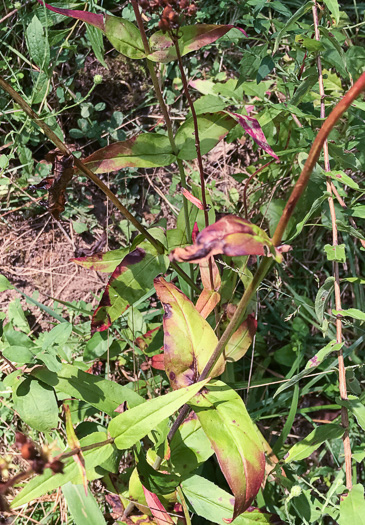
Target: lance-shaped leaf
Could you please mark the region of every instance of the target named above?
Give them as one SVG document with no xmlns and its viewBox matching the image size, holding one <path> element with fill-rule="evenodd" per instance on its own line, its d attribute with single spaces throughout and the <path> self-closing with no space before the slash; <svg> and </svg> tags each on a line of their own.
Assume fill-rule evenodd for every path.
<svg viewBox="0 0 365 525">
<path fill-rule="evenodd" d="M 179 38 L 178 42 L 181 56 L 188 54 L 216 41 L 227 33 L 231 29 L 236 27 L 232 25 L 220 25 L 197 24 L 184 26 L 179 29 Z M 152 52 L 148 55 L 148 59 L 157 62 L 167 63 L 177 59 L 176 49 L 173 41 L 168 34 L 158 31 L 151 36 L 149 44 Z M 246 36 L 246 32 L 240 28 L 236 28 Z"/>
<path fill-rule="evenodd" d="M 226 136 L 231 129 L 237 125 L 236 119 L 223 112 L 218 112 L 214 113 L 208 113 L 202 114 L 197 116 L 201 154 L 203 155 L 207 153 L 216 146 L 216 144 Z M 193 119 L 189 118 L 178 130 L 175 139 L 179 152 L 178 157 L 183 160 L 194 160 L 197 156 L 195 144 L 194 125 Z"/>
<path fill-rule="evenodd" d="M 246 320 L 242 322 L 238 329 L 233 333 L 226 346 L 225 351 L 225 357 L 227 362 L 233 362 L 238 360 L 245 355 L 252 342 L 257 329 L 257 322 L 253 316 L 249 315 Z"/>
<path fill-rule="evenodd" d="M 280 159 L 275 153 L 267 142 L 266 138 L 261 128 L 257 119 L 248 116 L 242 115 L 232 112 L 227 112 L 231 115 L 237 120 L 244 129 L 258 145 L 261 148 L 274 158 L 278 160 Z"/>
<path fill-rule="evenodd" d="M 99 29 L 103 32 L 118 52 L 132 59 L 141 59 L 146 56 L 141 36 L 139 31 L 136 26 L 127 20 L 109 15 L 97 14 L 85 11 L 57 8 L 45 3 L 41 0 L 37 0 L 42 4 L 46 6 L 49 10 L 68 17 L 78 19 Z"/>
<path fill-rule="evenodd" d="M 217 254 L 224 254 L 228 256 L 257 255 L 268 255 L 268 252 L 275 256 L 276 262 L 281 262 L 282 257 L 275 248 L 267 234 L 262 229 L 246 220 L 236 216 L 229 215 L 204 228 L 197 236 L 196 243 L 185 248 L 177 248 L 170 253 L 170 260 L 182 262 L 199 262 Z"/>
<path fill-rule="evenodd" d="M 235 498 L 233 519 L 246 510 L 257 494 L 264 478 L 265 468 L 265 460 L 262 443 L 242 400 L 236 392 L 220 381 L 214 381 L 201 393 L 196 396 L 189 403 L 197 415 L 204 431 L 210 440 L 222 471 Z"/>
<path fill-rule="evenodd" d="M 210 379 L 209 377 L 207 380 L 196 383 L 190 386 L 147 401 L 115 417 L 109 424 L 108 430 L 111 436 L 115 438 L 115 445 L 120 449 L 128 449 L 154 429 L 160 422 L 169 417 L 184 404 L 188 402 Z"/>
<path fill-rule="evenodd" d="M 155 279 L 154 284 L 157 295 L 163 306 L 164 310 L 163 326 L 164 330 L 164 359 L 165 369 L 173 389 L 177 389 L 195 382 L 204 368 L 218 342 L 217 338 L 212 328 L 198 312 L 191 301 L 174 285 L 161 277 Z M 219 375 L 224 371 L 224 357 L 221 356 L 211 373 L 212 378 Z"/>
<path fill-rule="evenodd" d="M 104 173 L 119 170 L 123 168 L 130 167 L 146 168 L 166 166 L 174 162 L 175 158 L 172 152 L 171 146 L 168 137 L 154 133 L 143 133 L 132 138 L 122 142 L 115 143 L 98 150 L 83 160 L 83 163 L 95 173 Z"/>
<path fill-rule="evenodd" d="M 140 244 L 137 248 L 126 256 L 114 271 L 106 287 L 98 307 L 94 313 L 92 320 L 92 331 L 104 331 L 132 304 L 139 299 L 152 288 L 154 276 L 167 271 L 169 263 L 167 257 L 158 253 L 155 248 L 151 246 L 149 242 L 145 241 Z"/>
<path fill-rule="evenodd" d="M 118 249 L 109 251 L 104 253 L 102 252 L 96 253 L 90 256 L 81 257 L 75 258 L 70 259 L 70 262 L 73 262 L 82 267 L 88 269 L 103 272 L 110 273 L 114 271 L 128 253 L 129 251 L 127 247 L 123 249 Z"/>
<path fill-rule="evenodd" d="M 71 413 L 70 409 L 68 405 L 64 404 L 65 420 L 65 424 L 68 447 L 72 450 L 80 448 L 80 443 L 76 435 L 72 424 Z M 80 471 L 86 496 L 88 492 L 87 478 L 86 474 L 84 457 L 81 451 L 80 451 L 72 457 L 78 466 Z"/>
<path fill-rule="evenodd" d="M 143 491 L 148 505 L 156 521 L 156 525 L 164 525 L 175 524 L 171 517 L 167 512 L 163 505 L 160 501 L 156 494 L 150 492 L 147 488 L 143 486 Z"/>
<path fill-rule="evenodd" d="M 198 299 L 196 304 L 196 308 L 201 315 L 206 319 L 220 301 L 220 295 L 218 291 L 221 285 L 221 280 L 219 270 L 212 256 L 210 259 L 202 261 L 199 263 L 201 278 L 203 286 L 203 290 Z M 197 227 L 197 223 L 195 223 L 192 234 L 192 238 L 194 243 L 196 242 L 196 238 L 199 232 Z"/>
</svg>

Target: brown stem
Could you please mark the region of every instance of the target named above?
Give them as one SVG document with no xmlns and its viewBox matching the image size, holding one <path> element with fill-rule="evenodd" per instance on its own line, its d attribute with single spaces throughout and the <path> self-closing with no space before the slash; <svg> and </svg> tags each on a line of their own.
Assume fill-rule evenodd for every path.
<svg viewBox="0 0 365 525">
<path fill-rule="evenodd" d="M 77 447 L 67 452 L 63 453 L 62 453 L 53 459 L 61 460 L 65 459 L 74 455 L 91 450 L 96 448 L 100 448 L 114 442 L 114 438 L 108 438 L 107 440 L 82 447 Z"/>
<path fill-rule="evenodd" d="M 346 487 L 351 490 L 352 484 L 351 447 L 349 435 L 349 420 L 347 408 L 342 406 L 341 409 L 341 421 L 345 431 L 343 438 L 345 461 Z M 338 233 L 336 223 L 336 214 L 332 192 L 332 182 L 327 178 L 326 189 L 330 194 L 328 201 L 332 225 L 332 232 L 333 246 L 338 246 Z M 339 383 L 339 388 L 341 399 L 347 400 L 346 373 L 342 348 L 338 353 Z M 339 263 L 335 260 L 333 263 L 335 302 L 336 310 L 342 310 L 339 271 Z M 321 99 L 320 114 L 321 118 L 325 118 L 325 95 L 322 70 L 321 58 L 318 52 L 317 59 L 317 63 L 319 83 L 319 88 Z M 315 40 L 320 41 L 318 14 L 316 0 L 313 0 L 313 5 L 312 9 L 315 33 Z M 325 172 L 331 171 L 330 164 L 327 139 L 323 142 L 324 162 Z M 341 315 L 336 315 L 336 342 L 341 343 L 343 338 L 342 335 L 342 326 Z"/>
</svg>

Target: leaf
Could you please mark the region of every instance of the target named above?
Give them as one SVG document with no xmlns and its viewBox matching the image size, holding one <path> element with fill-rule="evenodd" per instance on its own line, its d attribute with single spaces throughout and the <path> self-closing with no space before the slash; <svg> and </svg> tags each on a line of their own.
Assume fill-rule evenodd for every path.
<svg viewBox="0 0 365 525">
<path fill-rule="evenodd" d="M 33 62 L 42 69 L 44 70 L 48 68 L 50 59 L 50 49 L 47 41 L 44 34 L 44 30 L 42 25 L 36 15 L 34 15 L 31 21 L 26 30 L 26 37 L 27 45 L 30 57 Z"/>
<path fill-rule="evenodd" d="M 128 449 L 138 441 L 144 437 L 162 421 L 170 416 L 184 404 L 192 398 L 210 379 L 206 380 L 150 400 L 115 417 L 110 423 L 108 429 L 111 436 L 115 438 L 115 445 L 120 449 Z"/>
<path fill-rule="evenodd" d="M 108 67 L 104 59 L 105 49 L 104 50 L 103 36 L 101 32 L 96 28 L 90 25 L 87 25 L 86 30 L 86 35 L 90 43 L 96 58 L 102 65 L 104 67 L 108 69 Z"/>
<path fill-rule="evenodd" d="M 42 0 L 37 0 L 40 4 L 45 6 L 48 9 L 59 14 L 76 19 L 81 20 L 98 28 L 104 31 L 104 25 L 103 14 L 97 14 L 86 11 L 75 10 L 65 9 L 56 8 L 46 3 Z"/>
<path fill-rule="evenodd" d="M 30 332 L 30 328 L 28 322 L 21 305 L 19 298 L 15 298 L 14 300 L 9 303 L 8 308 L 7 314 L 9 322 L 10 322 L 16 327 L 20 330 L 27 333 Z"/>
<path fill-rule="evenodd" d="M 57 489 L 70 481 L 76 484 L 80 483 L 80 476 L 77 465 L 72 458 L 69 458 L 62 474 L 54 474 L 50 469 L 46 469 L 43 474 L 37 476 L 28 481 L 24 488 L 14 499 L 11 504 L 11 508 L 16 508 L 38 498 L 47 493 Z M 84 451 L 85 465 L 87 475 L 89 480 L 99 478 L 103 476 L 105 472 L 103 466 L 109 470 L 111 460 L 115 461 L 118 456 L 114 444 L 109 444 L 96 448 L 90 450 Z M 105 432 L 95 432 L 80 440 L 81 447 L 105 441 L 108 437 Z"/>
<path fill-rule="evenodd" d="M 255 118 L 243 115 L 237 114 L 239 113 L 227 112 L 235 118 L 243 128 L 251 137 L 256 143 L 261 148 L 275 159 L 279 160 L 279 158 L 272 149 L 267 142 L 266 138 L 259 123 Z"/>
<path fill-rule="evenodd" d="M 265 77 L 269 75 L 274 68 L 275 67 L 275 63 L 272 58 L 271 56 L 265 56 L 262 60 L 257 73 L 257 76 L 256 81 L 258 85 Z"/>
<path fill-rule="evenodd" d="M 231 495 L 210 481 L 198 475 L 194 475 L 182 482 L 182 487 L 184 495 L 187 499 L 194 513 L 203 518 L 208 522 L 212 522 L 221 525 L 225 525 L 230 522 L 229 516 L 233 514 L 233 504 Z M 251 507 L 250 509 L 237 517 L 234 521 L 234 525 L 279 525 L 284 523 L 278 520 L 271 514 Z"/>
<path fill-rule="evenodd" d="M 147 504 L 151 511 L 156 521 L 157 525 L 161 525 L 172 524 L 174 523 L 172 519 L 160 501 L 158 497 L 143 486 L 143 490 L 146 500 Z"/>
<path fill-rule="evenodd" d="M 235 391 L 220 381 L 215 381 L 207 386 L 205 391 L 199 394 L 189 403 L 198 417 L 203 429 L 210 441 L 217 457 L 220 467 L 235 498 L 233 520 L 240 514 L 249 507 L 259 490 L 264 477 L 265 467 L 265 457 L 261 441 L 242 400 Z"/>
<path fill-rule="evenodd" d="M 300 461 L 311 455 L 314 451 L 318 449 L 321 444 L 328 440 L 341 438 L 345 430 L 343 426 L 336 424 L 323 424 L 312 431 L 306 438 L 292 446 L 288 453 L 284 458 L 286 463 L 289 463 L 293 461 Z"/>
<path fill-rule="evenodd" d="M 75 449 L 80 447 L 80 443 L 76 435 L 72 424 L 71 413 L 70 409 L 68 405 L 64 404 L 65 422 L 65 427 L 68 445 L 71 450 Z M 74 461 L 78 465 L 83 482 L 84 491 L 87 497 L 88 492 L 87 479 L 85 467 L 85 461 L 81 451 L 76 454 L 72 456 Z"/>
<path fill-rule="evenodd" d="M 236 126 L 236 121 L 229 115 L 223 112 L 201 114 L 197 116 L 201 154 L 204 155 L 214 148 L 219 141 L 223 139 L 234 126 Z M 194 160 L 197 156 L 194 132 L 194 123 L 193 118 L 189 118 L 181 125 L 176 134 L 175 139 L 176 145 L 179 151 L 178 158 L 184 160 Z"/>
<path fill-rule="evenodd" d="M 69 396 L 86 402 L 98 409 L 113 417 L 118 406 L 125 401 L 131 406 L 136 406 L 144 401 L 142 397 L 131 389 L 125 386 L 120 385 L 116 382 L 107 380 L 87 373 L 80 370 L 75 366 L 67 364 L 62 364 L 62 370 L 58 373 L 53 373 L 44 368 L 37 368 L 32 371 L 32 375 L 38 378 L 44 383 L 53 387 L 58 392 L 67 394 Z"/>
<path fill-rule="evenodd" d="M 55 344 L 62 346 L 66 343 L 70 336 L 72 332 L 72 324 L 67 322 L 65 323 L 61 323 L 53 328 L 51 331 L 45 333 L 42 344 L 42 350 L 45 350 Z"/>
<path fill-rule="evenodd" d="M 344 172 L 335 170 L 337 171 L 333 171 L 325 172 L 325 175 L 353 189 L 358 190 L 360 188 L 358 184 L 348 175 Z"/>
<path fill-rule="evenodd" d="M 35 355 L 27 348 L 20 346 L 12 346 L 3 350 L 2 353 L 3 356 L 10 361 L 20 364 L 33 363 Z"/>
<path fill-rule="evenodd" d="M 146 294 L 153 285 L 153 280 L 157 274 L 164 273 L 168 270 L 169 262 L 167 256 L 159 254 L 155 248 L 151 246 L 148 241 L 144 241 L 134 250 L 123 258 L 121 263 L 117 266 L 109 280 L 98 307 L 93 314 L 92 323 L 92 331 L 105 331 L 128 307 Z"/>
<path fill-rule="evenodd" d="M 289 19 L 280 30 L 276 35 L 273 53 L 274 54 L 276 53 L 279 47 L 280 42 L 282 38 L 288 30 L 290 30 L 291 26 L 295 23 L 308 11 L 313 8 L 313 3 L 310 1 L 308 1 L 297 10 Z"/>
<path fill-rule="evenodd" d="M 324 250 L 326 254 L 328 262 L 329 261 L 336 261 L 341 263 L 345 263 L 346 261 L 346 255 L 345 248 L 346 248 L 345 244 L 338 245 L 334 246 L 327 244 L 324 246 Z"/>
<path fill-rule="evenodd" d="M 143 486 L 148 490 L 156 494 L 163 495 L 172 494 L 181 481 L 181 478 L 175 474 L 168 473 L 164 473 L 154 469 L 148 462 L 145 457 L 145 452 L 141 449 L 138 453 L 134 453 L 138 461 L 137 464 L 138 476 Z"/>
<path fill-rule="evenodd" d="M 346 497 L 341 498 L 340 505 L 340 512 L 339 525 L 347 525 L 352 524 L 361 525 L 365 525 L 365 507 L 364 490 L 364 486 L 360 484 L 356 484 L 351 489 Z"/>
<path fill-rule="evenodd" d="M 337 24 L 338 24 L 340 16 L 340 9 L 339 7 L 338 0 L 323 0 L 329 10 L 335 19 L 336 23 Z"/>
<path fill-rule="evenodd" d="M 351 412 L 353 413 L 360 427 L 365 431 L 365 407 L 361 400 L 357 397 L 353 395 L 349 395 L 347 399 L 336 399 L 336 401 L 339 405 L 344 406 Z"/>
<path fill-rule="evenodd" d="M 338 352 L 343 346 L 345 342 L 337 343 L 336 344 L 336 340 L 332 340 L 324 347 L 315 354 L 307 363 L 304 370 L 312 369 L 310 371 L 314 368 L 320 365 L 327 356 L 332 352 Z"/>
<path fill-rule="evenodd" d="M 349 317 L 357 320 L 364 321 L 365 321 L 365 313 L 358 309 L 352 308 L 345 310 L 332 310 L 333 315 L 339 315 L 342 317 Z"/>
<path fill-rule="evenodd" d="M 194 263 L 202 261 L 214 255 L 223 254 L 231 257 L 245 255 L 267 255 L 266 247 L 271 253 L 275 254 L 275 260 L 279 262 L 282 260 L 282 256 L 276 252 L 274 247 L 270 239 L 264 231 L 257 226 L 244 219 L 232 215 L 228 215 L 205 228 L 197 235 L 196 243 L 185 248 L 177 248 L 171 252 L 169 257 L 171 261 L 188 262 Z"/>
<path fill-rule="evenodd" d="M 246 320 L 242 322 L 238 329 L 233 333 L 226 346 L 224 354 L 227 362 L 234 362 L 239 360 L 244 356 L 251 345 L 257 329 L 257 321 L 253 315 L 249 315 Z"/>
<path fill-rule="evenodd" d="M 181 57 L 193 51 L 200 49 L 205 46 L 212 43 L 223 36 L 230 30 L 236 27 L 232 25 L 219 25 L 196 24 L 192 25 L 186 25 L 179 28 L 179 36 L 178 43 Z M 166 63 L 177 59 L 177 53 L 173 41 L 168 34 L 158 31 L 151 36 L 149 43 L 151 51 L 147 58 L 152 61 Z M 246 36 L 247 36 L 244 30 L 240 28 L 236 28 Z"/>
<path fill-rule="evenodd" d="M 324 316 L 324 310 L 326 307 L 327 303 L 334 288 L 334 283 L 335 279 L 331 276 L 332 277 L 328 277 L 318 291 L 316 296 L 315 303 L 315 310 L 317 318 L 320 324 L 324 323 L 323 322 Z"/>
<path fill-rule="evenodd" d="M 203 370 L 218 342 L 217 338 L 212 328 L 198 312 L 191 301 L 174 285 L 161 277 L 155 279 L 154 284 L 157 295 L 164 309 L 163 325 L 164 333 L 164 359 L 165 369 L 171 385 L 174 390 L 190 385 L 196 381 Z M 224 358 L 222 354 L 211 373 L 212 378 L 224 372 Z"/>
<path fill-rule="evenodd" d="M 43 432 L 47 432 L 58 426 L 58 409 L 57 400 L 53 388 L 35 379 L 27 377 L 21 381 L 21 382 L 13 392 L 14 408 L 24 422 L 36 430 Z"/>
<path fill-rule="evenodd" d="M 14 288 L 12 284 L 9 281 L 4 275 L 0 274 L 0 292 L 1 292 L 12 289 Z"/>
<path fill-rule="evenodd" d="M 107 525 L 98 503 L 89 488 L 86 496 L 82 485 L 75 485 L 69 482 L 62 487 L 62 491 L 71 515 L 74 521 L 75 525 L 85 525 L 86 522 L 89 525 Z"/>
<path fill-rule="evenodd" d="M 83 160 L 83 164 L 97 174 L 115 171 L 128 167 L 148 168 L 166 166 L 172 164 L 176 159 L 167 136 L 154 133 L 142 133 L 122 142 L 117 142 L 98 150 Z"/>
<path fill-rule="evenodd" d="M 123 55 L 133 59 L 141 59 L 146 57 L 146 52 L 145 54 L 142 38 L 139 29 L 132 23 L 127 20 L 117 17 L 106 15 L 105 20 L 105 34 L 108 39 L 116 50 Z"/>
<path fill-rule="evenodd" d="M 196 304 L 196 309 L 205 320 L 208 316 L 214 309 L 218 304 L 221 298 L 219 293 L 213 290 L 203 289 L 200 295 Z"/>
<path fill-rule="evenodd" d="M 103 272 L 109 273 L 113 272 L 120 263 L 129 252 L 129 248 L 124 248 L 122 249 L 118 249 L 106 252 L 102 252 L 96 253 L 90 256 L 81 257 L 75 258 L 70 259 L 70 262 L 73 262 L 82 267 L 88 269 Z"/>
</svg>

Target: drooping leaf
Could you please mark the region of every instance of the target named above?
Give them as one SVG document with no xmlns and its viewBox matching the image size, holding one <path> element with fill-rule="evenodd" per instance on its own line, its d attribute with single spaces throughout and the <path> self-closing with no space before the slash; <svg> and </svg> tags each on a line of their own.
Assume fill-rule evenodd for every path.
<svg viewBox="0 0 365 525">
<path fill-rule="evenodd" d="M 188 387 L 180 389 L 147 401 L 146 402 L 119 415 L 112 420 L 109 425 L 108 430 L 111 436 L 115 438 L 115 445 L 120 449 L 128 449 L 145 436 L 162 421 L 170 416 L 184 404 L 192 398 L 209 380 L 210 379 L 196 383 Z"/>
<path fill-rule="evenodd" d="M 351 489 L 346 497 L 341 498 L 340 505 L 340 512 L 339 525 L 347 525 L 352 524 L 361 525 L 365 525 L 365 510 L 364 487 L 362 484 L 356 484 Z"/>
<path fill-rule="evenodd" d="M 32 376 L 39 378 L 44 383 L 54 388 L 58 392 L 65 393 L 69 396 L 86 402 L 98 409 L 113 417 L 118 406 L 125 401 L 131 406 L 136 406 L 144 401 L 142 397 L 131 389 L 124 386 L 120 385 L 114 381 L 107 380 L 82 371 L 75 366 L 63 363 L 61 371 L 56 374 L 43 367 L 32 370 Z"/>
<path fill-rule="evenodd" d="M 70 481 L 76 484 L 81 483 L 81 478 L 78 467 L 71 457 L 65 465 L 63 473 L 55 474 L 50 469 L 46 469 L 43 474 L 39 475 L 28 481 L 24 488 L 14 499 L 11 504 L 11 508 L 16 508 L 38 498 L 47 493 L 57 489 Z M 109 444 L 96 448 L 90 450 L 84 451 L 85 467 L 88 479 L 90 480 L 99 478 L 103 476 L 105 472 L 104 468 L 110 471 L 114 471 L 111 462 L 115 463 L 118 458 L 118 453 L 113 444 Z M 105 432 L 95 432 L 80 440 L 81 447 L 105 441 L 108 437 Z"/>
<path fill-rule="evenodd" d="M 120 263 L 129 252 L 128 248 L 124 248 L 110 251 L 104 253 L 100 252 L 89 256 L 74 258 L 70 259 L 70 262 L 73 262 L 84 268 L 97 271 L 109 273 L 113 272 Z"/>
<path fill-rule="evenodd" d="M 233 116 L 257 144 L 261 148 L 275 159 L 279 160 L 279 158 L 272 149 L 268 143 L 259 123 L 255 118 L 243 115 L 237 113 L 229 112 L 229 114 Z"/>
<path fill-rule="evenodd" d="M 89 525 L 106 525 L 106 522 L 102 513 L 100 507 L 89 488 L 86 496 L 82 485 L 75 485 L 70 482 L 68 482 L 61 488 L 71 515 L 74 521 L 75 525 L 85 525 L 86 522 Z"/>
<path fill-rule="evenodd" d="M 164 255 L 159 254 L 155 248 L 151 246 L 149 242 L 146 241 L 141 243 L 138 247 L 126 256 L 116 268 L 110 278 L 98 307 L 94 313 L 92 320 L 92 331 L 101 331 L 105 330 L 132 304 L 143 296 L 153 285 L 153 280 L 158 274 L 167 272 L 169 264 L 168 258 Z"/>
<path fill-rule="evenodd" d="M 95 173 L 104 173 L 119 170 L 123 168 L 130 167 L 146 168 L 166 166 L 174 162 L 176 159 L 172 151 L 170 143 L 167 136 L 154 133 L 142 133 L 122 142 L 115 143 L 98 150 L 83 160 L 83 163 Z"/>
<path fill-rule="evenodd" d="M 160 277 L 155 279 L 154 284 L 157 295 L 163 306 L 164 310 L 163 326 L 164 330 L 164 359 L 165 369 L 173 389 L 177 389 L 195 382 L 204 368 L 218 342 L 217 338 L 213 330 L 196 309 L 191 301 L 173 284 Z M 221 356 L 211 373 L 212 378 L 220 374 L 224 371 L 224 357 Z"/>
<path fill-rule="evenodd" d="M 42 0 L 38 0 L 40 4 L 44 5 L 50 10 L 59 14 L 76 19 L 81 20 L 98 28 L 104 31 L 104 25 L 103 14 L 97 14 L 86 11 L 74 10 L 57 8 L 50 5 L 46 3 Z"/>
<path fill-rule="evenodd" d="M 58 409 L 57 400 L 53 388 L 42 382 L 32 378 L 28 377 L 21 381 L 14 390 L 13 395 L 14 407 L 23 421 L 34 429 L 42 432 L 46 432 L 57 427 L 58 421 Z"/>
<path fill-rule="evenodd" d="M 337 439 L 341 437 L 345 431 L 343 426 L 336 424 L 323 424 L 315 429 L 305 438 L 293 446 L 285 457 L 285 463 L 289 463 L 293 461 L 299 461 L 308 457 L 322 444 L 326 441 L 332 439 Z"/>
<path fill-rule="evenodd" d="M 333 171 L 325 172 L 325 175 L 353 189 L 358 190 L 359 188 L 359 184 L 355 181 L 348 175 L 344 172 L 335 170 L 337 171 Z"/>
<path fill-rule="evenodd" d="M 145 494 L 146 501 L 156 521 L 157 525 L 175 524 L 174 522 L 156 495 L 148 490 L 147 488 L 143 486 L 144 496 Z"/>
<path fill-rule="evenodd" d="M 265 472 L 265 460 L 263 448 L 259 435 L 253 424 L 242 400 L 235 391 L 220 381 L 216 381 L 206 386 L 206 390 L 197 395 L 189 403 L 197 415 L 204 431 L 210 440 L 218 460 L 221 469 L 235 498 L 233 519 L 247 509 L 259 491 Z"/>
<path fill-rule="evenodd" d="M 175 474 L 165 472 L 165 473 L 154 469 L 148 462 L 145 456 L 145 453 L 142 449 L 135 453 L 137 460 L 137 467 L 139 478 L 143 486 L 150 491 L 156 494 L 163 495 L 172 493 L 180 483 L 181 478 Z"/>
<path fill-rule="evenodd" d="M 244 356 L 247 351 L 252 343 L 255 334 L 257 329 L 257 322 L 253 316 L 249 315 L 246 320 L 242 322 L 238 329 L 233 333 L 226 346 L 225 351 L 225 357 L 227 362 L 234 362 L 240 359 Z"/>
<path fill-rule="evenodd" d="M 193 51 L 200 49 L 205 46 L 212 43 L 223 36 L 230 30 L 236 27 L 232 25 L 219 25 L 196 24 L 183 26 L 179 30 L 179 36 L 178 43 L 181 57 Z M 177 59 L 177 54 L 173 41 L 168 34 L 158 31 L 152 35 L 149 42 L 152 53 L 148 55 L 148 59 L 152 61 L 166 63 Z M 236 28 L 246 36 L 247 36 L 244 30 L 240 28 Z"/>
<path fill-rule="evenodd" d="M 348 308 L 350 309 L 342 310 L 332 310 L 333 315 L 339 315 L 343 317 L 349 317 L 356 320 L 365 321 L 365 312 L 355 308 Z"/>
<path fill-rule="evenodd" d="M 326 307 L 327 303 L 332 292 L 334 287 L 334 277 L 330 275 L 325 281 L 318 291 L 316 296 L 315 303 L 315 310 L 317 318 L 320 324 L 324 323 L 323 322 L 324 316 L 324 311 Z"/>
<path fill-rule="evenodd" d="M 209 522 L 225 525 L 230 522 L 230 517 L 233 512 L 233 499 L 231 495 L 207 479 L 197 475 L 194 475 L 182 482 L 182 486 L 183 492 L 194 512 Z M 277 517 L 267 512 L 257 509 L 253 507 L 249 507 L 247 511 L 237 517 L 234 521 L 234 525 L 279 525 L 284 524 Z"/>
<path fill-rule="evenodd" d="M 305 367 L 305 370 L 311 369 L 312 372 L 313 367 L 316 367 L 320 365 L 327 356 L 328 354 L 332 352 L 336 352 L 340 350 L 344 344 L 344 342 L 340 343 L 336 343 L 336 340 L 332 340 L 324 347 L 315 354 L 307 363 Z"/>
<path fill-rule="evenodd" d="M 214 309 L 218 304 L 220 300 L 220 294 L 213 290 L 203 289 L 200 295 L 196 304 L 196 309 L 205 320 L 208 316 Z"/>
<path fill-rule="evenodd" d="M 218 142 L 224 138 L 233 127 L 237 124 L 234 118 L 223 112 L 209 113 L 198 115 L 197 119 L 198 124 L 201 154 L 204 155 L 214 148 Z M 178 158 L 184 160 L 192 160 L 196 158 L 197 154 L 195 145 L 194 126 L 193 118 L 188 118 L 180 127 L 177 132 L 175 137 L 176 145 L 179 151 Z"/>
<path fill-rule="evenodd" d="M 224 254 L 231 257 L 245 255 L 265 255 L 265 248 L 275 256 L 275 260 L 280 262 L 282 258 L 280 254 L 276 251 L 270 239 L 262 229 L 246 220 L 236 216 L 228 215 L 207 227 L 200 232 L 196 239 L 196 243 L 185 248 L 177 248 L 170 253 L 170 260 L 182 262 L 199 262 L 217 254 Z"/>
</svg>

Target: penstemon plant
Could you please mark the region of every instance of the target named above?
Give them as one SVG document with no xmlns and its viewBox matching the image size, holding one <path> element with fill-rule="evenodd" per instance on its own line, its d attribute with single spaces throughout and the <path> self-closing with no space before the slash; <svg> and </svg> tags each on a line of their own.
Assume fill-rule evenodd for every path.
<svg viewBox="0 0 365 525">
<path fill-rule="evenodd" d="M 112 274 L 93 315 L 86 353 L 99 346 L 104 350 L 108 335 L 118 328 L 118 321 L 136 310 L 137 306 L 155 293 L 163 309 L 163 345 L 158 340 L 161 322 L 131 342 L 147 358 L 147 371 L 152 368 L 166 375 L 162 394 L 147 400 L 130 388 L 85 372 L 61 349 L 76 328 L 63 320 L 40 341 L 15 332 L 11 326 L 4 329 L 4 358 L 18 365 L 4 383 L 12 392 L 15 409 L 26 424 L 39 432 L 49 432 L 58 425 L 58 402 L 63 402 L 65 447 L 61 435 L 55 450 L 40 446 L 23 434 L 17 434 L 17 446 L 30 469 L 0 485 L 3 496 L 24 478 L 34 474 L 5 510 L 15 509 L 60 487 L 71 502 L 72 486 L 85 485 L 78 495 L 89 512 L 95 512 L 101 524 L 105 522 L 87 483 L 101 478 L 108 492 L 106 500 L 122 523 L 135 523 L 140 511 L 152 515 L 152 523 L 191 523 L 190 512 L 211 523 L 284 523 L 284 511 L 279 517 L 267 506 L 260 490 L 274 479 L 290 492 L 285 505 L 302 493 L 286 469 L 289 464 L 307 457 L 328 439 L 342 439 L 348 444 L 347 411 L 352 406 L 343 385 L 340 394 L 343 413 L 342 425 L 337 423 L 317 428 L 283 457 L 283 447 L 292 425 L 286 425 L 273 450 L 252 420 L 241 397 L 229 383 L 230 365 L 244 357 L 256 335 L 257 325 L 254 296 L 269 271 L 284 260 L 291 247 L 283 243 L 284 235 L 331 130 L 365 88 L 365 74 L 361 75 L 323 123 L 271 236 L 247 218 L 229 214 L 217 220 L 207 190 L 204 157 L 238 125 L 256 144 L 261 152 L 271 158 L 260 170 L 282 161 L 269 143 L 257 119 L 227 104 L 212 112 L 210 102 L 194 104 L 190 91 L 201 84 L 187 78 L 183 58 L 233 31 L 247 36 L 244 29 L 230 25 L 194 24 L 197 4 L 188 0 L 130 0 L 137 24 L 112 15 L 60 8 L 41 2 L 45 9 L 85 22 L 101 31 L 119 53 L 129 59 L 143 61 L 150 76 L 167 132 L 142 132 L 129 139 L 108 145 L 79 160 L 63 141 L 1 76 L 0 85 L 58 148 L 51 160 L 60 165 L 51 184 L 48 180 L 49 210 L 58 220 L 64 209 L 66 188 L 73 176 L 84 175 L 90 178 L 139 232 L 130 247 L 72 259 L 76 265 Z M 126 208 L 98 175 L 129 168 L 153 168 L 177 165 L 184 201 L 174 229 L 165 229 L 158 225 L 146 228 Z M 158 73 L 159 65 L 177 62 L 189 115 L 177 129 L 173 124 Z M 103 415 L 104 426 L 78 437 L 66 398 L 84 402 Z M 298 381 L 317 368 L 331 351 L 341 351 L 342 340 L 334 340 L 321 350 L 302 372 L 289 378 L 298 403 Z M 226 483 L 226 490 L 215 485 L 204 472 L 204 467 L 214 453 Z M 196 159 L 200 183 L 188 185 L 187 166 Z M 245 290 L 239 300 L 225 300 L 236 282 L 238 275 Z M 146 32 L 144 18 L 158 19 L 158 27 Z M 260 261 L 253 275 L 247 265 L 251 256 Z M 2 290 L 14 288 L 4 277 L 0 282 Z M 121 456 L 130 466 L 121 472 Z M 346 461 L 351 463 L 351 449 L 345 449 Z M 351 490 L 351 479 L 347 478 L 347 488 Z"/>
</svg>

